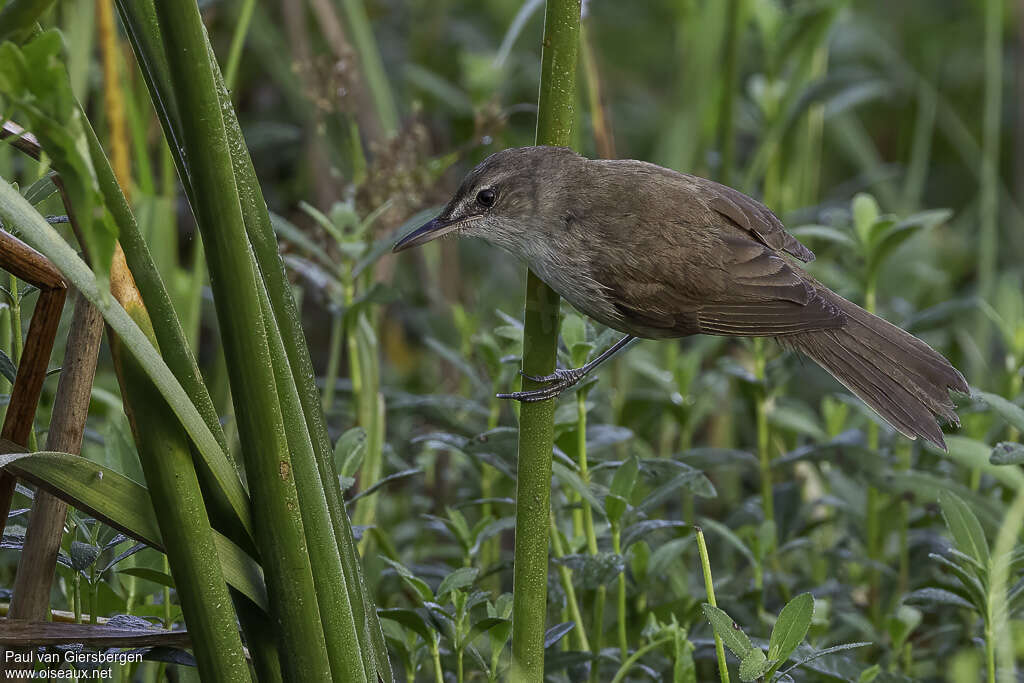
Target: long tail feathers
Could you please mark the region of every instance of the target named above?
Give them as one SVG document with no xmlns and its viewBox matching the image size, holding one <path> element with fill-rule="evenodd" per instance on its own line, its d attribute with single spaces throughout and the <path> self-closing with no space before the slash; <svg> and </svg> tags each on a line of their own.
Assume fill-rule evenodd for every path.
<svg viewBox="0 0 1024 683">
<path fill-rule="evenodd" d="M 945 450 L 945 443 L 937 417 L 960 426 L 955 407 L 948 394 L 949 389 L 967 393 L 969 388 L 965 379 L 943 356 L 912 335 L 823 288 L 819 291 L 846 314 L 848 321 L 844 327 L 783 336 L 778 338 L 781 343 L 802 352 L 814 360 L 900 432 L 910 438 L 921 437 Z"/>
</svg>

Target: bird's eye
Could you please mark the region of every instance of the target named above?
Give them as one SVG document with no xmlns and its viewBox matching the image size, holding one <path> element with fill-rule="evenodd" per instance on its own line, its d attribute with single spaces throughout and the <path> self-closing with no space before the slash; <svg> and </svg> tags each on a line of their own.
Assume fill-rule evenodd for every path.
<svg viewBox="0 0 1024 683">
<path fill-rule="evenodd" d="M 493 189 L 488 188 L 480 191 L 477 196 L 477 202 L 483 206 L 490 207 L 494 205 L 497 195 Z"/>
</svg>

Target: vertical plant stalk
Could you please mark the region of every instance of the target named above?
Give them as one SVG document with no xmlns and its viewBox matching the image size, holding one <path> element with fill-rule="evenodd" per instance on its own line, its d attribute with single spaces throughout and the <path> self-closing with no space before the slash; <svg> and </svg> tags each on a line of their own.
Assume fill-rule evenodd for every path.
<svg viewBox="0 0 1024 683">
<path fill-rule="evenodd" d="M 738 92 L 739 52 L 740 33 L 744 20 L 744 0 L 728 0 L 725 31 L 724 58 L 724 75 L 719 113 L 719 145 L 721 152 L 721 168 L 719 176 L 722 183 L 731 185 L 735 152 L 735 102 Z"/>
<path fill-rule="evenodd" d="M 999 661 L 998 683 L 1012 683 L 1017 680 L 1015 649 L 1007 606 L 1007 583 L 1010 577 L 1010 564 L 1013 551 L 1024 525 L 1024 486 L 1020 486 L 1003 519 L 994 542 L 990 570 L 991 587 L 988 592 L 988 616 L 986 620 L 986 651 L 988 682 L 996 681 L 996 657 Z"/>
<path fill-rule="evenodd" d="M 757 450 L 760 469 L 760 474 L 763 512 L 765 520 L 774 524 L 775 520 L 774 509 L 772 468 L 770 448 L 770 435 L 767 414 L 768 407 L 766 369 L 766 354 L 763 337 L 753 339 L 754 373 L 758 381 L 757 392 L 755 403 Z M 773 534 L 773 546 L 776 540 Z"/>
<path fill-rule="evenodd" d="M 398 129 L 398 115 L 394 100 L 376 41 L 362 0 L 340 0 L 348 27 L 348 31 L 358 57 L 363 77 L 368 85 L 375 108 L 380 127 L 386 138 L 394 135 Z"/>
<path fill-rule="evenodd" d="M 544 641 L 547 600 L 548 534 L 553 438 L 554 399 L 521 405 L 518 451 L 513 603 L 512 680 L 540 683 L 544 675 Z M 545 16 L 536 144 L 564 146 L 570 144 L 575 118 L 575 81 L 581 6 L 580 0 L 547 0 Z M 553 371 L 556 358 L 559 324 L 559 296 L 531 271 L 527 275 L 523 359 L 523 373 L 544 376 Z M 524 379 L 526 388 L 533 388 L 534 383 Z"/>
<path fill-rule="evenodd" d="M 332 674 L 317 598 L 285 429 L 251 255 L 222 114 L 222 108 L 198 6 L 187 0 L 167 0 L 156 5 L 178 111 L 190 179 L 194 189 L 193 203 L 206 250 L 217 309 L 253 503 L 253 516 L 274 617 L 280 626 L 282 664 L 286 677 L 295 680 L 331 680 Z"/>
<path fill-rule="evenodd" d="M 576 394 L 577 410 L 577 457 L 581 481 L 589 488 L 590 482 L 587 448 L 587 412 L 586 403 L 587 389 L 581 389 Z M 598 659 L 602 646 L 604 612 L 607 590 L 603 584 L 596 588 L 593 611 L 593 645 L 590 649 L 594 656 L 591 671 L 591 678 L 595 681 L 599 672 Z M 593 516 L 593 509 L 589 503 L 576 494 L 582 515 L 582 530 L 586 538 L 588 554 L 597 556 L 598 548 Z M 575 510 L 574 512 L 574 528 L 576 525 Z"/>
<path fill-rule="evenodd" d="M 187 434 L 176 420 L 169 419 L 170 409 L 137 360 L 122 347 L 120 339 L 111 334 L 111 347 L 127 414 L 136 441 L 143 470 L 158 518 L 162 539 L 194 646 L 199 668 L 204 681 L 251 681 L 228 591 L 221 569 L 220 562 L 192 458 Z M 111 267 L 111 289 L 115 298 L 156 346 L 156 339 L 148 315 L 121 252 L 117 248 Z M 92 618 L 97 613 L 93 599 Z"/>
<path fill-rule="evenodd" d="M 620 659 L 625 660 L 628 653 L 627 629 L 626 582 L 625 569 L 617 575 L 617 630 L 618 644 L 620 651 Z M 619 523 L 614 522 L 611 529 L 613 553 L 621 554 L 621 529 Z"/>
<path fill-rule="evenodd" d="M 984 4 L 984 37 L 985 85 L 979 207 L 980 231 L 977 268 L 978 276 L 978 293 L 983 300 L 988 301 L 992 295 L 996 276 L 998 235 L 1000 130 L 1002 97 L 1002 41 L 1004 0 L 987 0 Z M 977 315 L 976 341 L 982 353 L 981 358 L 987 357 L 992 327 L 987 316 L 980 311 Z M 974 368 L 973 376 L 980 376 L 981 368 Z"/>
<path fill-rule="evenodd" d="M 710 564 L 709 556 L 703 531 L 699 526 L 694 526 L 695 531 L 708 602 L 712 606 L 717 607 Z M 721 682 L 726 683 L 730 680 L 725 656 L 724 645 L 718 633 L 713 630 L 716 653 Z"/>
<path fill-rule="evenodd" d="M 581 24 L 580 33 L 580 61 L 583 68 L 587 91 L 587 98 L 596 149 L 599 157 L 606 159 L 612 159 L 616 158 L 614 135 L 608 112 L 604 100 L 602 84 L 597 62 L 590 38 L 590 31 L 587 27 L 588 22 L 584 19 Z"/>
<path fill-rule="evenodd" d="M 875 486 L 869 483 L 866 490 L 865 509 L 865 540 L 867 555 L 871 565 L 868 573 L 870 610 L 872 622 L 880 626 L 882 613 L 880 597 L 881 587 L 881 573 L 877 567 L 881 559 L 882 537 L 880 513 L 881 503 L 881 494 Z M 876 308 L 876 282 L 872 279 L 866 283 L 865 302 L 865 310 L 874 315 Z M 878 425 L 872 421 L 868 424 L 867 444 L 870 451 L 877 454 L 880 446 Z"/>
<path fill-rule="evenodd" d="M 237 78 L 238 67 L 240 63 L 241 55 L 249 29 L 256 4 L 255 0 L 243 0 L 230 46 L 227 62 L 224 71 L 224 78 L 226 87 L 230 91 L 234 88 Z"/>
<path fill-rule="evenodd" d="M 97 19 L 97 30 L 102 56 L 103 84 L 104 103 L 109 129 L 111 163 L 115 174 L 126 197 L 130 196 L 128 189 L 131 181 L 131 165 L 125 116 L 124 95 L 122 89 L 118 65 L 119 57 L 119 48 L 113 13 L 112 0 L 95 0 Z"/>
<path fill-rule="evenodd" d="M 564 564 L 559 564 L 557 569 L 562 586 L 566 594 L 567 608 L 569 615 L 575 624 L 575 631 L 579 649 L 584 652 L 591 649 L 588 639 L 583 619 L 572 580 L 572 572 Z M 553 513 L 552 511 L 549 524 L 553 556 L 559 558 L 564 557 L 565 553 Z"/>
<path fill-rule="evenodd" d="M 258 180 L 227 91 L 221 79 L 218 83 L 218 92 L 224 111 L 234 170 L 242 201 L 242 210 L 246 229 L 280 332 L 297 390 L 309 437 L 312 441 L 315 457 L 342 561 L 354 619 L 357 625 L 365 669 L 375 668 L 378 676 L 386 681 L 392 680 L 393 675 L 382 630 L 370 590 L 366 582 L 333 460 L 333 449 L 328 433 L 314 372 L 297 305 L 280 256 L 274 232 Z"/>
</svg>

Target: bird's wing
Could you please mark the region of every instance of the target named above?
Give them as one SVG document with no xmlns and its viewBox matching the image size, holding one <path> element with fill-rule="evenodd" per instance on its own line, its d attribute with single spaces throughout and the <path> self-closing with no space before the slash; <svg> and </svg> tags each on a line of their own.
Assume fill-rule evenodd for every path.
<svg viewBox="0 0 1024 683">
<path fill-rule="evenodd" d="M 777 251 L 783 251 L 804 262 L 812 261 L 815 257 L 811 251 L 786 231 L 780 219 L 763 204 L 732 188 L 706 179 L 699 179 L 699 186 L 708 194 L 708 207 L 733 224 L 748 232 L 764 245 Z"/>
<path fill-rule="evenodd" d="M 626 326 L 643 336 L 683 336 L 700 333 L 734 336 L 780 336 L 799 332 L 844 326 L 845 315 L 817 292 L 814 286 L 774 250 L 734 229 L 720 232 L 717 263 L 710 267 L 689 268 L 671 255 L 651 254 L 640 260 L 625 257 L 615 261 L 607 260 L 604 267 L 592 264 L 592 277 L 604 287 Z"/>
</svg>

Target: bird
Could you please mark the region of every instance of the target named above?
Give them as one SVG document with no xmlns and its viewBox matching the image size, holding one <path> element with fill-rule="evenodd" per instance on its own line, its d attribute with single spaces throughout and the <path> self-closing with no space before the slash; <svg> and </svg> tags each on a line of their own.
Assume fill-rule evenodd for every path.
<svg viewBox="0 0 1024 683">
<path fill-rule="evenodd" d="M 477 237 L 518 257 L 542 280 L 581 313 L 626 336 L 581 368 L 557 369 L 551 375 L 531 378 L 544 386 L 498 396 L 525 402 L 551 399 L 571 387 L 608 358 L 639 339 L 669 339 L 701 334 L 741 337 L 769 337 L 815 361 L 900 433 L 946 448 L 939 419 L 960 426 L 949 390 L 970 393 L 966 379 L 948 360 L 918 338 L 836 294 L 805 271 L 800 264 L 812 261 L 815 255 L 786 230 L 781 220 L 766 205 L 726 185 L 638 160 L 589 159 L 566 147 L 515 147 L 492 154 L 468 173 L 440 215 L 399 239 L 392 249 L 395 253 L 447 235 Z"/>
</svg>

